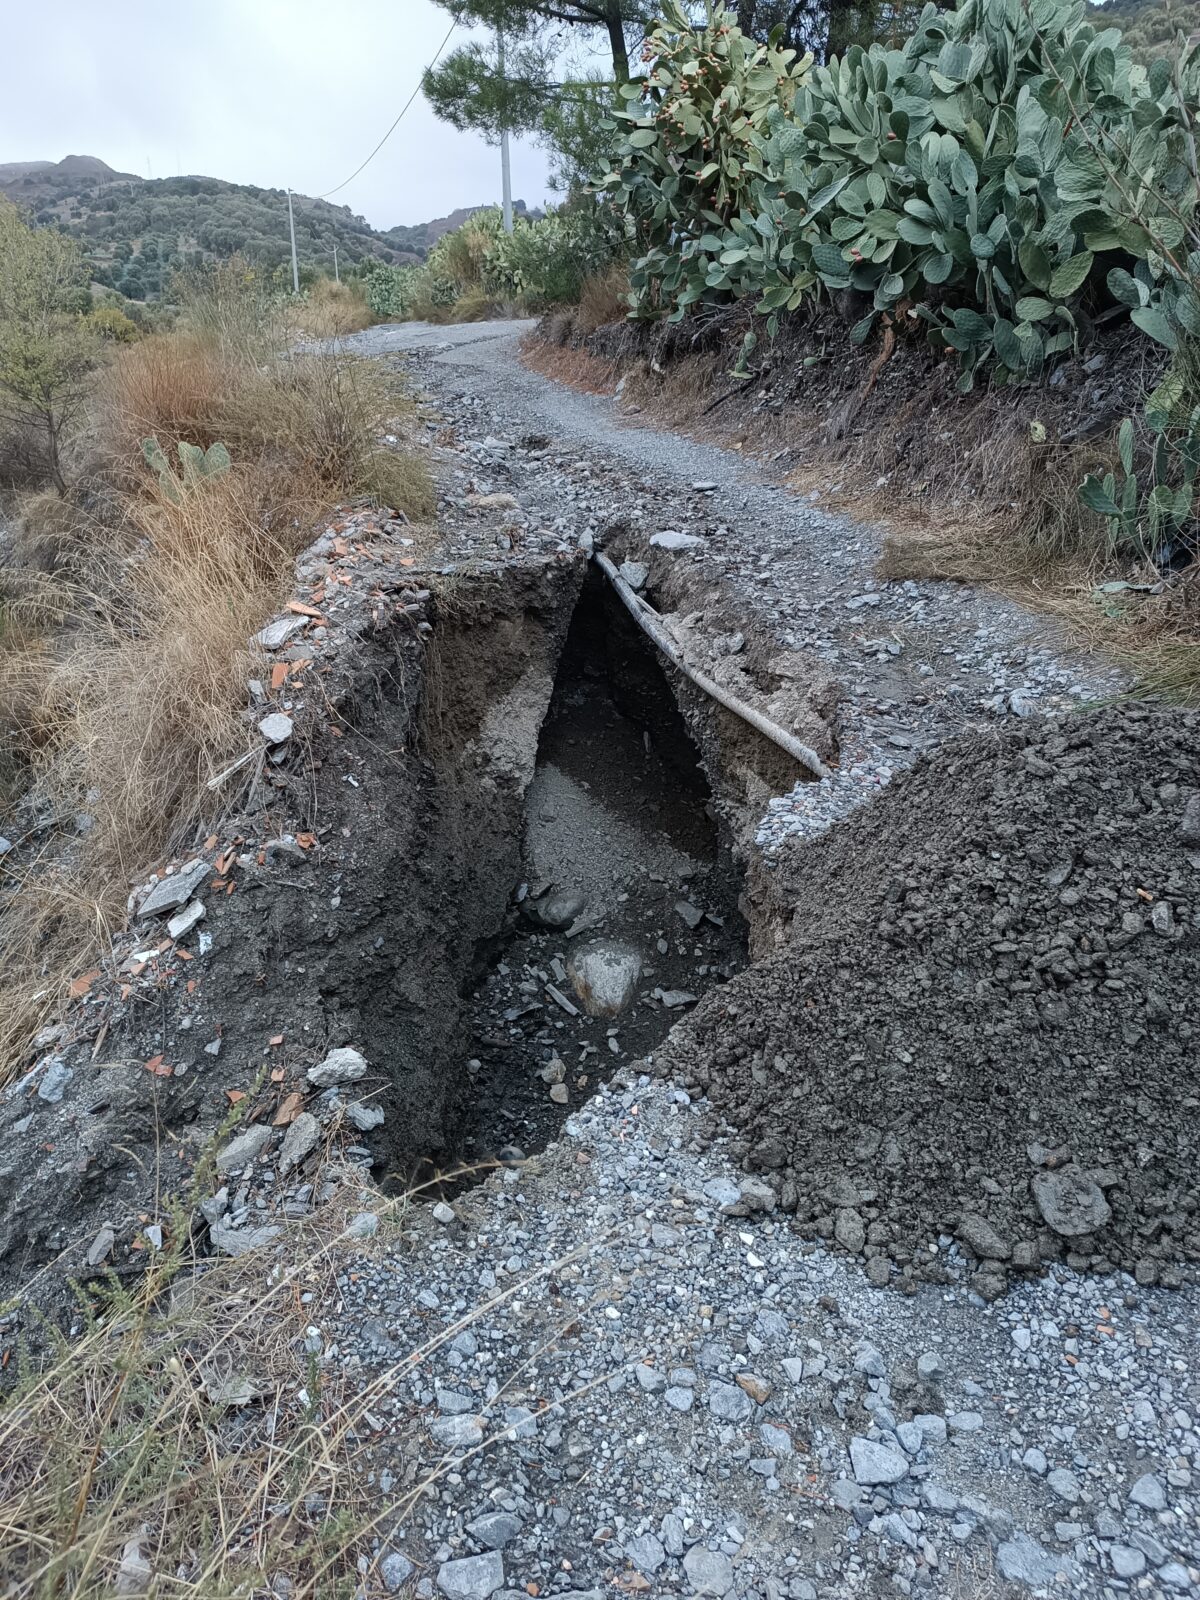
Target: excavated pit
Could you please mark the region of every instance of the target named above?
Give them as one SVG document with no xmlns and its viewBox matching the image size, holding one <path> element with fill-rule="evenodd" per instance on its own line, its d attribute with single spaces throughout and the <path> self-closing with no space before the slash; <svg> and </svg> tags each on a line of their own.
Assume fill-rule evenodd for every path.
<svg viewBox="0 0 1200 1600">
<path fill-rule="evenodd" d="M 745 928 L 737 908 L 739 877 L 718 824 L 709 783 L 656 655 L 614 600 L 602 578 L 592 573 L 584 585 L 564 646 L 525 804 L 521 876 L 484 973 L 464 997 L 472 1035 L 465 1070 L 472 1089 L 458 1135 L 458 1152 L 465 1164 L 515 1150 L 527 1154 L 544 1148 L 571 1110 L 622 1062 L 644 1058 L 704 993 L 733 976 L 747 960 Z M 613 990 L 611 1001 L 588 982 L 596 969 Z"/>
<path fill-rule="evenodd" d="M 737 907 L 740 879 L 700 758 L 654 651 L 630 622 L 600 576 L 592 572 L 583 584 L 563 642 L 543 719 L 532 720 L 547 687 L 526 677 L 485 714 L 471 713 L 472 738 L 455 738 L 461 684 L 470 646 L 444 630 L 438 645 L 440 664 L 425 733 L 462 857 L 454 871 L 478 878 L 496 906 L 496 878 L 507 873 L 506 894 L 492 926 L 474 932 L 470 948 L 446 953 L 462 974 L 458 1013 L 434 1074 L 457 1085 L 443 1143 L 418 1155 L 418 1174 L 486 1171 L 494 1161 L 537 1152 L 553 1139 L 567 1114 L 621 1063 L 646 1057 L 702 995 L 744 967 L 747 935 Z M 472 772 L 492 778 L 497 741 L 504 742 L 524 782 L 521 815 L 498 837 L 494 806 L 472 787 Z M 411 1179 L 416 1151 L 394 1151 L 393 1179 Z M 598 980 L 623 992 L 596 994 Z"/>
</svg>

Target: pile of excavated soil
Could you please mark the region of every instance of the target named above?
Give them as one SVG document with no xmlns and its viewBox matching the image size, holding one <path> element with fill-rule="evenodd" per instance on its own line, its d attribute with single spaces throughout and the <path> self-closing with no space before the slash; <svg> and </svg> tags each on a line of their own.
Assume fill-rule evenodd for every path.
<svg viewBox="0 0 1200 1600">
<path fill-rule="evenodd" d="M 942 1277 L 937 1237 L 951 1235 L 981 1263 L 976 1285 L 984 1295 L 1001 1292 L 1009 1270 L 1065 1258 L 1075 1268 L 1135 1270 L 1140 1282 L 1179 1282 L 1181 1265 L 1200 1257 L 1200 714 L 1116 709 L 957 740 L 899 777 L 871 804 L 818 840 L 784 850 L 776 891 L 795 908 L 783 945 L 710 998 L 672 1036 L 659 1068 L 705 1089 L 715 1109 L 739 1130 L 745 1168 L 764 1174 L 801 1229 L 863 1254 L 874 1282 Z"/>
</svg>

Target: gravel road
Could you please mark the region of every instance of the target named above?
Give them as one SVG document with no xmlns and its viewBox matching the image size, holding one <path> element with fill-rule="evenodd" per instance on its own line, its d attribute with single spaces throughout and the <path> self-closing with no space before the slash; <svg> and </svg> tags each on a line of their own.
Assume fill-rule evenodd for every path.
<svg viewBox="0 0 1200 1600">
<path fill-rule="evenodd" d="M 370 1374 L 397 1352 L 445 1331 L 445 1343 L 409 1387 L 380 1408 L 381 1491 L 440 1461 L 440 1479 L 416 1518 L 383 1539 L 379 1570 L 387 1588 L 423 1596 L 693 1594 L 752 1600 L 836 1600 L 849 1595 L 1172 1597 L 1200 1587 L 1200 1304 L 1195 1289 L 1143 1289 L 1128 1275 L 1082 1277 L 1061 1264 L 988 1305 L 969 1287 L 975 1260 L 949 1236 L 926 1240 L 947 1279 L 906 1296 L 871 1286 L 855 1261 L 797 1236 L 770 1187 L 738 1171 L 701 1100 L 633 1070 L 600 1089 L 566 1124 L 566 1136 L 522 1170 L 502 1172 L 452 1205 L 414 1213 L 401 1246 L 350 1257 L 318 1334 L 322 1360 Z M 456 328 L 377 327 L 351 341 L 364 354 L 403 359 L 453 432 L 442 480 L 444 525 L 478 520 L 478 496 L 513 496 L 495 543 L 545 549 L 620 526 L 644 540 L 669 529 L 694 540 L 668 559 L 696 568 L 723 598 L 844 683 L 839 775 L 771 799 L 758 832 L 761 844 L 820 830 L 922 750 L 961 730 L 1111 697 L 1121 680 L 1101 664 L 1074 659 L 1050 626 L 1002 600 L 961 587 L 875 580 L 876 534 L 784 493 L 765 464 L 645 426 L 613 401 L 564 390 L 520 366 L 515 346 L 529 324 L 496 323 Z"/>
<path fill-rule="evenodd" d="M 1123 686 L 1117 671 L 1073 653 L 1055 624 L 997 596 L 966 586 L 932 582 L 883 582 L 874 575 L 882 541 L 878 531 L 803 500 L 781 485 L 778 464 L 649 426 L 619 399 L 579 392 L 550 381 L 521 364 L 518 343 L 535 325 L 520 320 L 433 328 L 420 324 L 380 326 L 347 341 L 359 353 L 397 360 L 455 428 L 464 490 L 513 493 L 519 501 L 522 549 L 620 530 L 628 542 L 677 567 L 694 591 L 718 592 L 727 608 L 775 636 L 780 649 L 799 653 L 812 676 L 834 678 L 841 686 L 839 768 L 828 778 L 772 797 L 759 826 L 757 842 L 769 848 L 790 835 L 812 835 L 854 807 L 922 751 L 964 731 L 994 726 L 997 721 L 1107 701 Z M 682 549 L 655 552 L 650 542 L 665 532 L 683 535 Z M 443 519 L 452 523 L 464 501 L 452 492 L 442 506 Z"/>
</svg>

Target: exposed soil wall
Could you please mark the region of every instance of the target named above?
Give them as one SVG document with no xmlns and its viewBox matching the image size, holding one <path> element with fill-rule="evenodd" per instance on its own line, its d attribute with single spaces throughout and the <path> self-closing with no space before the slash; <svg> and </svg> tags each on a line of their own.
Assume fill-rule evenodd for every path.
<svg viewBox="0 0 1200 1600">
<path fill-rule="evenodd" d="M 583 570 L 582 561 L 540 561 L 443 581 L 426 606 L 433 630 L 423 638 L 409 618 L 364 622 L 356 636 L 339 641 L 335 668 L 309 702 L 289 754 L 256 809 L 230 823 L 230 852 L 202 847 L 207 908 L 200 955 L 161 941 L 162 922 L 134 923 L 148 959 L 124 961 L 103 972 L 53 1055 L 0 1103 L 0 1256 L 6 1279 L 65 1250 L 72 1271 L 102 1223 L 127 1242 L 170 1195 L 186 1191 L 195 1165 L 218 1142 L 233 1105 L 244 1122 L 268 1121 L 329 1049 L 352 1045 L 371 1067 L 353 1092 L 383 1109 L 385 1121 L 371 1142 L 376 1161 L 402 1170 L 449 1147 L 463 1088 L 445 1064 L 466 1054 L 460 991 L 475 978 L 485 944 L 499 928 L 519 871 L 522 808 L 558 658 Z"/>
</svg>

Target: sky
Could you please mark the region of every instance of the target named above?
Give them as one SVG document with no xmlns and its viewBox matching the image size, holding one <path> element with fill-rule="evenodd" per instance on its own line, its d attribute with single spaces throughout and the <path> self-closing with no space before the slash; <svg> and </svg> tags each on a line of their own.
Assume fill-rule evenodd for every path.
<svg viewBox="0 0 1200 1600">
<path fill-rule="evenodd" d="M 382 137 L 443 40 L 451 19 L 428 0 L 111 0 L 98 26 L 95 0 L 53 0 L 49 6 L 2 0 L 4 45 L 3 83 L 0 89 L 0 162 L 94 155 L 120 170 L 157 178 L 187 173 L 319 195 L 342 183 Z M 360 176 L 331 196 L 380 229 L 430 220 L 460 207 L 500 201 L 500 153 L 480 140 L 437 121 L 419 93 L 394 134 Z M 535 205 L 546 198 L 546 158 L 531 141 L 513 140 L 513 196 Z M 460 30 L 449 47 L 469 37 Z"/>
</svg>

